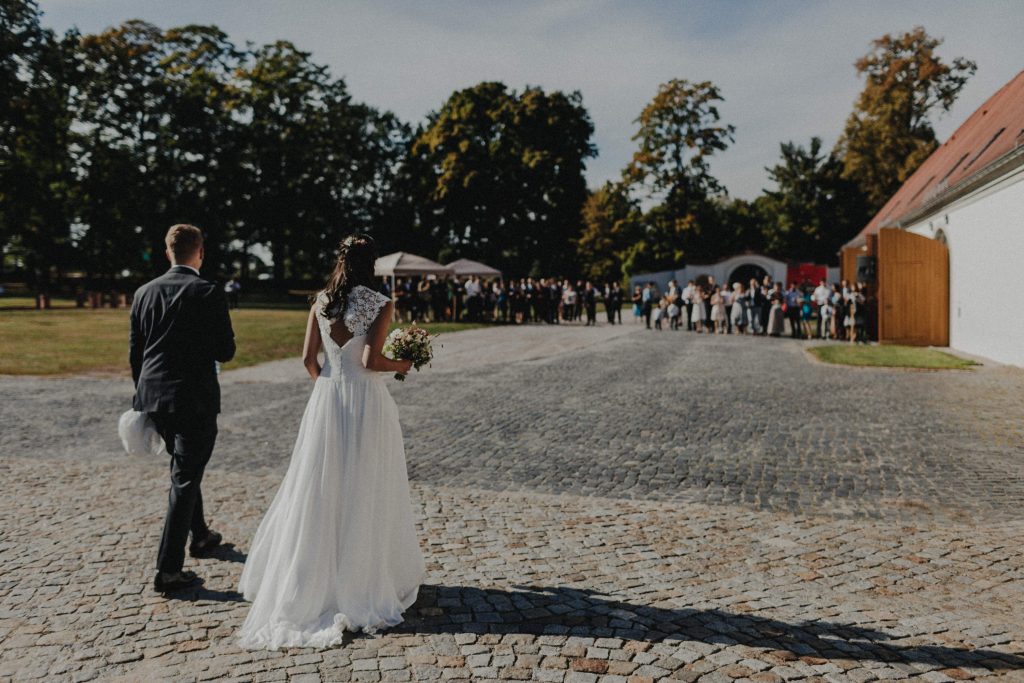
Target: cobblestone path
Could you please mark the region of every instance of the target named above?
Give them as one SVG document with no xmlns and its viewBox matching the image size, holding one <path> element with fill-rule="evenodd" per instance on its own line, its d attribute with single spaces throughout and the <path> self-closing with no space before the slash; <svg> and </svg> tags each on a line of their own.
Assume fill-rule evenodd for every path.
<svg viewBox="0 0 1024 683">
<path fill-rule="evenodd" d="M 468 359 L 458 368 L 423 373 L 394 388 L 405 426 L 428 583 L 399 628 L 325 651 L 243 652 L 231 640 L 248 607 L 235 590 L 249 540 L 285 469 L 308 381 L 226 381 L 221 436 L 204 492 L 214 525 L 232 543 L 215 558 L 195 562 L 204 586 L 166 601 L 148 588 L 166 494 L 164 465 L 122 457 L 110 430 L 131 391 L 122 379 L 0 379 L 0 476 L 0 680 L 249 681 L 533 680 L 574 682 L 721 681 L 1024 680 L 1024 511 L 1024 372 L 994 366 L 956 374 L 836 368 L 815 363 L 793 342 L 636 332 L 567 353 L 506 364 Z"/>
</svg>

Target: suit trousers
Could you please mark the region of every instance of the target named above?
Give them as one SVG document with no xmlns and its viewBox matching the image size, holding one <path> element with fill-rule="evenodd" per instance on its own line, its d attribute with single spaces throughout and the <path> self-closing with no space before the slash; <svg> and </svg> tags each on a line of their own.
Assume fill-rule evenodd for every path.
<svg viewBox="0 0 1024 683">
<path fill-rule="evenodd" d="M 180 571 L 184 564 L 186 542 L 191 531 L 194 541 L 204 538 L 209 532 L 204 515 L 201 484 L 205 468 L 212 454 L 217 434 L 217 413 L 202 414 L 159 412 L 149 414 L 162 438 L 171 457 L 170 466 L 170 486 L 167 511 L 157 559 L 157 570 L 169 573 Z"/>
</svg>

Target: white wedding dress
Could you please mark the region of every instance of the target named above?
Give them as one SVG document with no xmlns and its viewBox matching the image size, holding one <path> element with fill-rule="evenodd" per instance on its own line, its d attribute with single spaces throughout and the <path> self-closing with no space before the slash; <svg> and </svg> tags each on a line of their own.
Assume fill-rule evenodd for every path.
<svg viewBox="0 0 1024 683">
<path fill-rule="evenodd" d="M 322 292 L 315 308 L 326 359 L 303 414 L 289 469 L 252 542 L 240 582 L 240 592 L 253 603 L 239 634 L 239 644 L 246 649 L 274 649 L 290 647 L 326 648 L 341 643 L 344 630 L 372 632 L 402 622 L 402 613 L 414 602 L 426 569 L 416 536 L 407 475 L 404 447 L 396 405 L 385 385 L 385 374 L 368 370 L 361 364 L 367 332 L 389 298 L 359 285 L 350 294 L 342 322 L 354 336 L 340 348 L 329 335 L 332 322 L 322 315 Z"/>
</svg>

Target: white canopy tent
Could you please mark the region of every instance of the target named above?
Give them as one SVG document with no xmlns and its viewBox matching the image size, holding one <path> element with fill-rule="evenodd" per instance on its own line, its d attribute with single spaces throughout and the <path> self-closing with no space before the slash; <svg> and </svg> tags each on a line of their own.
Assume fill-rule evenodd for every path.
<svg viewBox="0 0 1024 683">
<path fill-rule="evenodd" d="M 454 271 L 457 276 L 462 277 L 466 276 L 495 277 L 500 278 L 502 275 L 501 271 L 482 263 L 468 259 L 462 258 L 448 264 Z"/>
<path fill-rule="evenodd" d="M 419 275 L 433 275 L 438 276 L 453 275 L 454 271 L 450 266 L 446 266 L 421 256 L 405 252 L 395 252 L 378 258 L 375 262 L 375 275 L 381 277 L 389 277 L 391 281 L 391 292 L 394 297 L 396 277 L 405 277 Z"/>
</svg>

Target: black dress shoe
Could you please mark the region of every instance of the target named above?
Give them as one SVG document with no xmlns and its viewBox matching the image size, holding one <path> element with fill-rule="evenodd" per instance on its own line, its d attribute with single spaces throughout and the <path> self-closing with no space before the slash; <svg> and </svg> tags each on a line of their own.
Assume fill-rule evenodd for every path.
<svg viewBox="0 0 1024 683">
<path fill-rule="evenodd" d="M 158 592 L 167 593 L 198 585 L 201 583 L 201 579 L 193 571 L 182 571 L 174 573 L 169 573 L 158 571 L 154 581 L 154 589 Z"/>
<path fill-rule="evenodd" d="M 190 545 L 189 550 L 190 556 L 198 558 L 207 556 L 210 552 L 221 544 L 223 539 L 221 534 L 213 531 L 209 531 L 205 538 L 195 541 Z"/>
</svg>

